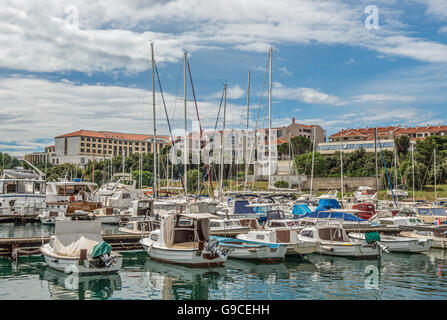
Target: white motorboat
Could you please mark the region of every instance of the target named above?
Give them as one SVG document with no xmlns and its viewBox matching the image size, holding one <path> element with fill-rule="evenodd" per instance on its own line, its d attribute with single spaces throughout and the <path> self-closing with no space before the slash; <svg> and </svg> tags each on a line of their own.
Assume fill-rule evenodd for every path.
<svg viewBox="0 0 447 320">
<path fill-rule="evenodd" d="M 216 236 L 212 236 L 212 239 L 216 239 L 221 247 L 228 249 L 228 257 L 237 259 L 252 260 L 266 262 L 275 262 L 283 260 L 285 256 L 287 250 L 287 246 L 277 243 L 270 243 L 253 241 L 238 239 L 223 237 Z"/>
<path fill-rule="evenodd" d="M 68 221 L 71 219 L 68 217 L 66 217 L 64 212 L 62 211 L 45 209 L 38 215 L 38 217 L 42 225 L 55 225 L 56 221 Z"/>
<path fill-rule="evenodd" d="M 247 225 L 245 226 L 242 225 L 240 219 L 215 218 L 217 219 L 210 219 L 210 225 L 209 223 L 210 232 L 209 230 L 210 235 L 227 236 L 234 236 L 238 234 L 246 233 L 250 231 L 251 227 Z"/>
<path fill-rule="evenodd" d="M 265 230 L 253 230 L 245 234 L 241 234 L 236 236 L 237 239 L 267 243 L 272 244 L 280 244 L 286 247 L 286 256 L 295 256 L 302 257 L 308 254 L 312 253 L 317 252 L 318 246 L 318 241 L 299 236 L 299 231 L 286 228 L 275 228 L 277 229 Z"/>
<path fill-rule="evenodd" d="M 360 202 L 368 201 L 373 200 L 377 200 L 377 192 L 372 188 L 368 186 L 361 186 L 354 192 L 354 196 L 357 201 Z"/>
<path fill-rule="evenodd" d="M 122 210 L 129 208 L 130 204 L 133 200 L 147 198 L 143 189 L 136 189 L 136 180 L 134 180 L 130 174 L 122 173 L 118 173 L 113 175 L 112 182 L 105 184 L 95 192 L 95 194 L 103 204 L 105 207 L 109 207 L 116 208 Z"/>
<path fill-rule="evenodd" d="M 219 266 L 223 265 L 227 258 L 225 250 L 221 250 L 217 243 L 217 240 L 210 240 L 209 235 L 209 219 L 216 217 L 214 215 L 203 213 L 177 214 L 159 213 L 161 222 L 160 229 L 151 232 L 149 236 L 140 240 L 141 244 L 153 260 L 169 263 L 179 264 L 188 266 L 203 267 Z"/>
<path fill-rule="evenodd" d="M 0 179 L 0 220 L 1 218 L 1 214 L 38 214 L 41 210 L 45 208 L 45 181 L 43 178 L 43 174 L 40 175 L 31 170 L 26 170 L 20 166 L 14 169 L 3 170 Z"/>
<path fill-rule="evenodd" d="M 408 237 L 397 236 L 385 235 L 380 235 L 380 242 L 386 247 L 388 251 L 393 252 L 403 252 L 416 253 L 425 252 L 429 250 L 431 246 L 433 239 L 419 239 Z M 349 237 L 354 239 L 361 240 L 365 240 L 365 233 L 358 233 L 350 232 Z"/>
<path fill-rule="evenodd" d="M 134 221 L 137 220 L 146 220 L 151 216 L 153 216 L 153 205 L 154 201 L 151 199 L 138 199 L 132 201 L 128 209 L 124 211 L 122 211 L 122 214 L 124 214 L 128 215 L 130 219 Z"/>
<path fill-rule="evenodd" d="M 381 250 L 379 246 L 375 244 L 369 244 L 362 240 L 357 241 L 349 238 L 345 230 L 340 226 L 324 225 L 326 226 L 310 226 L 301 230 L 301 236 L 320 241 L 319 244 L 318 253 L 325 255 L 337 256 L 362 259 L 376 259 L 381 257 Z"/>
<path fill-rule="evenodd" d="M 152 231 L 156 230 L 160 228 L 160 223 L 157 221 L 150 219 L 146 220 L 142 220 L 134 221 L 127 222 L 124 226 L 121 226 L 118 230 L 121 232 L 130 234 L 149 235 L 151 231 Z"/>
<path fill-rule="evenodd" d="M 73 272 L 77 274 L 105 274 L 120 271 L 122 264 L 122 255 L 111 250 L 110 246 L 103 241 L 101 234 L 101 223 L 97 221 L 56 221 L 55 234 L 51 237 L 49 242 L 40 247 L 40 251 L 43 255 L 46 263 L 51 268 L 64 272 Z"/>
</svg>

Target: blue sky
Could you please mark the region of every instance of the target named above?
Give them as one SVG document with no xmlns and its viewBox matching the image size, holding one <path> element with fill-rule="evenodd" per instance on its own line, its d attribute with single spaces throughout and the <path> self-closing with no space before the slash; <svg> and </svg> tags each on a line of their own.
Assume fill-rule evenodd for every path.
<svg viewBox="0 0 447 320">
<path fill-rule="evenodd" d="M 228 0 L 224 2 L 211 0 L 133 1 L 88 1 L 84 0 L 50 1 L 7 0 L 0 3 L 0 151 L 18 155 L 41 150 L 45 145 L 52 144 L 54 136 L 81 129 L 144 133 L 152 133 L 152 104 L 149 42 L 154 42 L 155 53 L 171 123 L 175 129 L 183 127 L 183 94 L 182 53 L 188 52 L 203 128 L 213 128 L 224 82 L 229 84 L 227 127 L 241 128 L 245 122 L 245 99 L 247 83 L 247 70 L 251 70 L 251 105 L 250 126 L 254 126 L 269 49 L 273 47 L 273 125 L 289 124 L 293 116 L 300 123 L 321 125 L 329 135 L 343 128 L 396 124 L 409 125 L 445 124 L 447 119 L 447 2 L 434 0 L 322 1 L 307 0 L 255 1 Z M 369 15 L 364 9 L 372 5 L 378 8 L 378 29 L 369 30 L 364 23 Z M 157 109 L 158 133 L 168 134 L 163 106 L 157 92 Z M 189 128 L 196 119 L 193 103 L 188 102 Z M 262 123 L 266 123 L 266 96 L 261 107 Z M 189 88 L 188 97 L 193 99 Z"/>
</svg>

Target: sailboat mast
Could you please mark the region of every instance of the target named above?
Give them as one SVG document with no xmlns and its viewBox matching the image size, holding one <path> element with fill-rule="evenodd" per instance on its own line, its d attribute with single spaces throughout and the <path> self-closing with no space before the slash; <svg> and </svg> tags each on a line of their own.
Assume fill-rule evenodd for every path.
<svg viewBox="0 0 447 320">
<path fill-rule="evenodd" d="M 269 167 L 268 174 L 269 174 L 268 181 L 268 189 L 270 189 L 271 183 L 271 165 L 272 145 L 272 141 L 271 136 L 272 138 L 271 132 L 272 128 L 271 123 L 272 125 L 271 118 L 271 110 L 272 90 L 272 48 L 270 48 L 269 57 L 269 139 L 268 137 L 269 145 L 269 159 L 268 163 Z"/>
<path fill-rule="evenodd" d="M 312 160 L 311 175 L 310 192 L 310 196 L 312 199 L 313 186 L 313 182 L 314 168 L 315 150 L 315 144 L 316 130 L 316 126 L 314 126 L 313 129 L 313 144 L 312 149 L 313 147 L 312 156 Z"/>
<path fill-rule="evenodd" d="M 247 141 L 249 126 L 249 113 L 250 93 L 250 70 L 248 70 L 248 78 L 247 97 L 247 101 L 246 120 L 246 127 L 245 142 L 244 147 L 245 145 L 244 152 L 244 158 L 246 159 L 245 164 L 245 176 L 244 189 L 246 189 L 248 180 L 248 175 L 249 159 L 247 158 L 248 152 L 247 153 L 248 141 Z"/>
<path fill-rule="evenodd" d="M 341 200 L 343 200 L 344 193 L 343 176 L 343 145 L 340 145 L 340 158 L 341 174 Z"/>
<path fill-rule="evenodd" d="M 435 193 L 435 202 L 437 199 L 437 186 L 436 169 L 436 149 L 434 149 L 434 177 Z"/>
<path fill-rule="evenodd" d="M 156 128 L 156 115 L 155 94 L 155 76 L 154 63 L 155 65 L 154 54 L 153 43 L 151 43 L 152 65 L 152 85 L 153 107 L 153 140 L 154 142 L 153 147 L 154 147 L 153 151 L 154 157 L 153 156 L 154 164 L 153 170 L 154 188 L 154 196 L 156 199 L 158 195 L 157 192 L 157 146 L 156 139 L 157 141 Z"/>
<path fill-rule="evenodd" d="M 413 187 L 412 185 L 413 189 L 413 202 L 415 202 L 415 176 L 414 159 L 414 145 L 412 142 L 412 173 Z"/>
<path fill-rule="evenodd" d="M 184 56 L 184 178 L 185 192 L 185 196 L 187 196 L 187 189 L 188 191 L 187 185 L 188 181 L 187 181 L 188 159 L 188 152 L 187 143 L 188 145 L 187 136 L 187 54 L 185 51 Z"/>
<path fill-rule="evenodd" d="M 220 194 L 220 201 L 222 201 L 223 197 L 223 175 L 224 163 L 223 146 L 224 134 L 225 130 L 226 114 L 226 104 L 227 88 L 227 84 L 224 84 L 224 103 L 223 122 L 223 127 L 220 144 Z"/>
<path fill-rule="evenodd" d="M 375 157 L 375 184 L 376 194 L 378 191 L 378 167 L 377 150 L 377 127 L 375 127 L 374 130 L 374 139 Z"/>
</svg>

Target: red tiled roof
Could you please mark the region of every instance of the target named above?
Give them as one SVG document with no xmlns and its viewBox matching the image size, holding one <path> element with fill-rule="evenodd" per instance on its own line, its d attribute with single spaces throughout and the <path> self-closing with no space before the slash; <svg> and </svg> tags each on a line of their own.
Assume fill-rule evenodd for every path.
<svg viewBox="0 0 447 320">
<path fill-rule="evenodd" d="M 123 133 L 104 131 L 80 130 L 77 131 L 58 136 L 55 138 L 71 137 L 75 137 L 79 136 L 96 138 L 113 139 L 129 140 L 138 141 L 142 141 L 154 137 L 151 135 L 137 134 L 127 133 Z M 162 138 L 169 139 L 169 136 L 157 136 L 158 138 Z"/>
<path fill-rule="evenodd" d="M 447 125 L 439 125 L 437 126 L 411 127 L 392 126 L 382 127 L 377 127 L 377 132 L 378 136 L 389 136 L 407 134 L 419 133 L 428 132 L 432 133 L 441 132 L 447 132 Z M 331 138 L 339 137 L 356 136 L 366 136 L 367 139 L 374 138 L 374 128 L 359 128 L 357 129 L 344 129 L 332 135 L 331 134 Z"/>
</svg>

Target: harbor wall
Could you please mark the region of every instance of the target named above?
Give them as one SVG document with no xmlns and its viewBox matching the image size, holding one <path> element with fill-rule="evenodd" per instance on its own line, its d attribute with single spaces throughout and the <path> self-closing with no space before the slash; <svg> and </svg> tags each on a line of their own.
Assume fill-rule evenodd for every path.
<svg viewBox="0 0 447 320">
<path fill-rule="evenodd" d="M 375 176 L 371 177 L 345 177 L 343 182 L 345 191 L 354 191 L 360 186 L 368 186 L 375 189 Z M 325 178 L 314 178 L 313 181 L 313 187 L 312 185 L 313 190 L 319 190 L 323 191 L 327 190 L 334 189 L 340 190 L 340 177 L 329 177 Z M 302 186 L 302 188 L 306 190 L 310 190 L 310 182 L 311 180 L 309 176 Z M 383 189 L 383 185 L 381 184 L 381 180 L 379 176 L 379 189 Z"/>
</svg>

